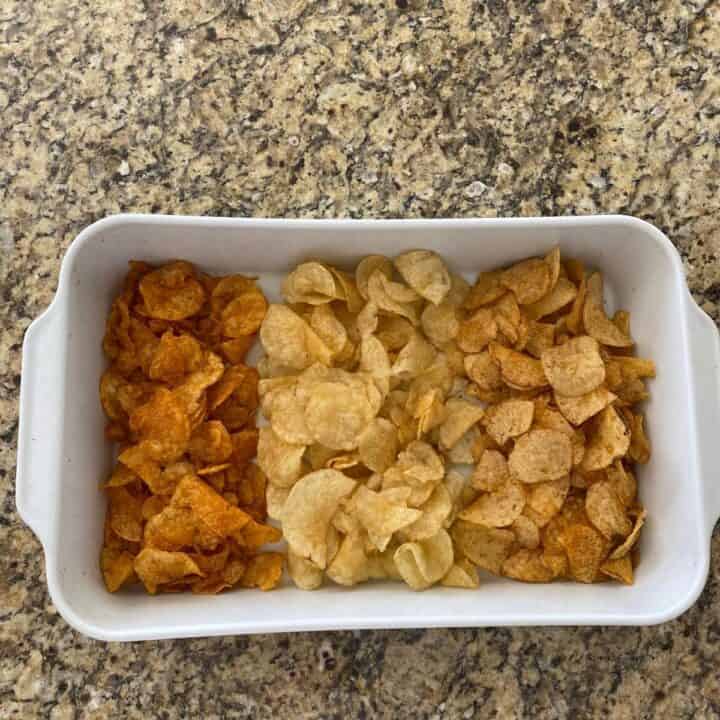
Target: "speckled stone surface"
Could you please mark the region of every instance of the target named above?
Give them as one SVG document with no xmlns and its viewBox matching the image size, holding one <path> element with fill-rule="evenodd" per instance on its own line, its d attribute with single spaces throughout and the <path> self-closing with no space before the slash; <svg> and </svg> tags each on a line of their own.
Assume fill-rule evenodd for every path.
<svg viewBox="0 0 720 720">
<path fill-rule="evenodd" d="M 704 718 L 720 716 L 720 534 L 715 533 L 710 581 L 697 605 L 677 621 L 646 629 L 543 629 L 326 633 L 117 645 L 92 642 L 69 629 L 48 600 L 40 545 L 15 514 L 14 482 L 22 335 L 29 323 L 52 299 L 61 257 L 75 234 L 92 220 L 120 211 L 275 216 L 491 216 L 613 212 L 639 214 L 667 232 L 682 254 L 693 296 L 716 320 L 720 320 L 720 2 L 632 0 L 510 0 L 317 0 L 1 0 L 0 13 L 0 718 L 322 718 L 375 717 L 388 718 Z"/>
</svg>

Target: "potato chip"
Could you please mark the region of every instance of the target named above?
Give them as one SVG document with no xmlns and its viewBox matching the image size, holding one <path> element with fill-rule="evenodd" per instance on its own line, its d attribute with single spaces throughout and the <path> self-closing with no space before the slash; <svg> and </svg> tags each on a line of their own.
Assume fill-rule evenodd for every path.
<svg viewBox="0 0 720 720">
<path fill-rule="evenodd" d="M 500 277 L 500 284 L 513 292 L 521 305 L 527 305 L 537 302 L 551 289 L 551 271 L 549 265 L 543 260 L 536 258 L 532 258 L 520 262 L 503 271 Z"/>
<path fill-rule="evenodd" d="M 383 273 L 388 279 L 392 279 L 393 269 L 393 264 L 387 257 L 380 255 L 371 255 L 364 257 L 357 266 L 355 273 L 355 279 L 358 291 L 365 300 L 369 300 L 368 289 L 368 283 L 371 275 L 377 270 Z"/>
<path fill-rule="evenodd" d="M 371 275 L 368 282 L 367 289 L 369 299 L 381 310 L 399 315 L 407 319 L 415 326 L 419 325 L 418 304 L 419 297 L 415 291 L 399 283 L 393 282 L 381 270 L 376 270 Z"/>
<path fill-rule="evenodd" d="M 194 275 L 194 271 L 189 262 L 177 261 L 152 271 L 143 276 L 139 284 L 139 290 L 143 300 L 145 310 L 150 317 L 166 320 L 176 321 L 192 316 L 200 310 L 205 301 L 205 291 Z"/>
<path fill-rule="evenodd" d="M 270 419 L 273 430 L 280 439 L 287 443 L 299 445 L 309 445 L 314 442 L 314 435 L 309 428 L 306 421 L 306 407 L 304 402 L 298 395 L 296 385 L 280 388 L 272 393 L 269 407 L 264 407 L 264 412 Z"/>
<path fill-rule="evenodd" d="M 296 586 L 304 590 L 314 590 L 321 586 L 323 582 L 323 570 L 307 559 L 298 555 L 291 550 L 288 550 L 287 557 L 288 572 Z"/>
<path fill-rule="evenodd" d="M 417 519 L 398 531 L 398 537 L 404 541 L 410 541 L 427 539 L 437 534 L 441 528 L 447 527 L 446 522 L 453 509 L 453 500 L 448 489 L 445 484 L 439 484 L 435 488 L 429 498 L 419 506 Z"/>
<path fill-rule="evenodd" d="M 517 439 L 508 459 L 508 464 L 511 475 L 525 483 L 535 483 L 558 479 L 568 474 L 572 464 L 572 447 L 571 442 L 567 435 L 556 430 L 534 429 Z"/>
<path fill-rule="evenodd" d="M 595 580 L 606 551 L 605 542 L 600 534 L 590 526 L 579 524 L 572 524 L 564 530 L 560 537 L 560 541 L 567 553 L 570 576 L 578 582 L 590 583 Z"/>
<path fill-rule="evenodd" d="M 584 395 L 598 388 L 603 382 L 605 378 L 605 369 L 603 361 L 599 353 L 599 347 L 597 341 L 587 336 L 580 336 L 570 340 L 563 345 L 545 350 L 542 354 L 541 361 L 545 375 L 553 389 L 558 393 L 566 397 L 575 397 Z"/>
<path fill-rule="evenodd" d="M 476 565 L 495 574 L 500 574 L 503 562 L 508 557 L 515 542 L 515 535 L 511 530 L 495 528 L 490 528 L 470 523 L 463 520 L 457 520 L 450 529 L 450 534 L 455 545 L 459 552 Z"/>
<path fill-rule="evenodd" d="M 119 537 L 129 541 L 137 542 L 141 540 L 143 519 L 142 512 L 143 498 L 131 494 L 125 486 L 107 488 L 109 502 L 108 511 L 110 526 L 115 534 Z"/>
<path fill-rule="evenodd" d="M 314 307 L 311 315 L 310 326 L 336 359 L 342 352 L 348 343 L 348 335 L 344 326 L 337 318 L 332 308 L 329 304 L 323 304 Z"/>
<path fill-rule="evenodd" d="M 470 465 L 476 462 L 474 450 L 478 438 L 481 434 L 480 430 L 477 426 L 473 426 L 461 436 L 458 442 L 450 449 L 443 454 L 449 463 Z"/>
<path fill-rule="evenodd" d="M 403 579 L 412 589 L 419 590 L 428 587 L 441 579 L 449 570 L 453 563 L 453 549 L 450 537 L 445 530 L 441 530 L 432 537 L 419 541 L 403 543 L 395 552 L 393 557 L 395 564 Z"/>
<path fill-rule="evenodd" d="M 490 357 L 500 365 L 501 374 L 505 382 L 515 389 L 526 390 L 545 387 L 548 383 L 541 362 L 525 354 L 504 347 L 498 343 L 492 342 L 489 347 Z"/>
<path fill-rule="evenodd" d="M 171 391 L 164 388 L 158 388 L 150 401 L 136 409 L 130 418 L 130 429 L 143 441 L 146 454 L 149 458 L 161 462 L 171 462 L 177 459 L 186 451 L 190 438 L 190 424 L 182 404 Z"/>
<path fill-rule="evenodd" d="M 267 513 L 270 518 L 277 520 L 281 519 L 284 506 L 290 491 L 289 488 L 280 487 L 272 483 L 268 483 L 266 488 L 265 497 L 267 505 Z"/>
<path fill-rule="evenodd" d="M 451 283 L 450 275 L 444 262 L 436 253 L 426 250 L 415 250 L 406 252 L 396 257 L 394 263 L 400 274 L 410 287 L 414 289 L 418 294 L 437 307 L 450 291 Z"/>
<path fill-rule="evenodd" d="M 568 475 L 554 480 L 534 484 L 527 492 L 527 502 L 524 512 L 538 527 L 544 527 L 561 509 L 569 491 L 570 484 Z"/>
<path fill-rule="evenodd" d="M 510 478 L 509 470 L 506 458 L 503 454 L 496 450 L 489 449 L 484 451 L 476 467 L 472 477 L 472 484 L 476 489 L 488 492 L 492 492 L 500 489 L 505 486 Z"/>
<path fill-rule="evenodd" d="M 540 544 L 540 535 L 539 528 L 532 519 L 524 515 L 519 515 L 510 526 L 516 537 L 518 543 L 521 547 L 529 549 L 536 549 Z"/>
<path fill-rule="evenodd" d="M 587 289 L 583 312 L 583 321 L 586 332 L 604 345 L 615 347 L 629 347 L 634 344 L 631 338 L 620 330 L 605 314 L 603 299 L 603 287 L 602 276 L 598 273 L 594 273 L 587 279 Z"/>
<path fill-rule="evenodd" d="M 436 349 L 422 337 L 420 333 L 414 332 L 408 342 L 399 352 L 392 366 L 391 371 L 393 376 L 403 379 L 408 379 L 417 376 L 432 366 L 437 354 Z"/>
<path fill-rule="evenodd" d="M 518 437 L 530 429 L 534 413 L 534 405 L 532 401 L 524 400 L 509 400 L 487 408 L 483 421 L 486 431 L 497 444 L 502 446 L 511 438 Z"/>
<path fill-rule="evenodd" d="M 565 317 L 565 324 L 567 328 L 572 334 L 577 335 L 582 334 L 584 329 L 583 320 L 585 301 L 587 293 L 587 278 L 582 264 L 576 261 L 566 261 L 566 267 L 572 267 L 567 263 L 573 263 L 573 272 L 570 278 L 577 287 L 578 290 L 571 307 L 568 313 Z"/>
<path fill-rule="evenodd" d="M 311 560 L 321 568 L 326 568 L 328 555 L 327 532 L 333 515 L 337 510 L 341 500 L 352 493 L 357 483 L 340 472 L 330 469 L 326 469 L 310 473 L 301 478 L 293 487 L 285 502 L 282 516 L 283 532 L 287 541 L 295 553 Z"/>
<path fill-rule="evenodd" d="M 613 550 L 610 554 L 610 559 L 615 560 L 625 557 L 633 548 L 639 538 L 640 533 L 645 521 L 647 514 L 646 510 L 640 509 L 637 513 L 635 519 L 635 523 L 631 532 L 624 541 L 623 543 Z"/>
<path fill-rule="evenodd" d="M 394 463 L 398 450 L 398 435 L 397 430 L 391 422 L 383 418 L 374 418 L 363 431 L 359 438 L 358 450 L 360 461 L 369 469 L 375 472 L 382 473 Z"/>
<path fill-rule="evenodd" d="M 286 277 L 282 286 L 282 294 L 288 303 L 307 303 L 313 305 L 328 303 L 334 300 L 343 298 L 344 294 L 340 289 L 333 274 L 329 268 L 318 262 L 313 261 L 300 264 Z"/>
<path fill-rule="evenodd" d="M 551 324 L 534 321 L 530 321 L 528 325 L 528 332 L 524 349 L 527 353 L 537 359 L 540 359 L 544 351 L 552 347 L 555 341 L 555 326 Z"/>
<path fill-rule="evenodd" d="M 413 441 L 398 455 L 396 467 L 402 474 L 408 484 L 438 483 L 444 475 L 444 465 L 441 458 L 431 445 L 421 441 Z"/>
<path fill-rule="evenodd" d="M 387 494 L 374 492 L 360 484 L 347 506 L 347 511 L 356 518 L 367 532 L 371 544 L 379 551 L 384 551 L 388 545 L 394 533 L 410 525 L 420 518 L 422 514 L 421 510 L 410 509 L 401 504 L 394 503 L 389 500 Z"/>
<path fill-rule="evenodd" d="M 552 569 L 548 567 L 544 560 L 542 551 L 524 548 L 515 552 L 504 561 L 502 567 L 501 572 L 508 577 L 525 582 L 543 583 L 552 581 L 555 575 Z"/>
<path fill-rule="evenodd" d="M 205 464 L 209 463 L 218 464 L 227 460 L 233 452 L 233 445 L 230 435 L 224 425 L 220 421 L 213 420 L 201 424 L 193 433 L 189 441 L 188 452 L 195 461 Z"/>
<path fill-rule="evenodd" d="M 483 272 L 479 274 L 475 283 L 465 298 L 463 305 L 468 310 L 474 310 L 481 306 L 489 304 L 494 302 L 507 292 L 506 288 L 500 283 L 502 271 L 496 270 L 494 271 Z"/>
<path fill-rule="evenodd" d="M 460 323 L 456 337 L 457 342 L 460 349 L 467 353 L 478 353 L 488 346 L 489 343 L 497 337 L 498 329 L 498 325 L 493 311 L 484 307 L 482 307 L 477 310 L 467 319 Z"/>
<path fill-rule="evenodd" d="M 421 325 L 424 333 L 436 347 L 441 347 L 445 344 L 455 339 L 459 331 L 460 324 L 457 307 L 445 301 L 437 305 L 428 304 L 421 316 Z"/>
<path fill-rule="evenodd" d="M 469 506 L 459 513 L 459 518 L 472 523 L 489 527 L 505 527 L 511 525 L 522 513 L 526 501 L 524 487 L 518 482 L 508 480 L 506 484 L 494 491 L 482 494 Z"/>
<path fill-rule="evenodd" d="M 192 576 L 202 576 L 203 574 L 188 554 L 183 552 L 170 552 L 153 548 L 144 548 L 134 560 L 134 570 L 150 594 L 155 594 L 161 585 Z"/>
<path fill-rule="evenodd" d="M 248 558 L 246 569 L 239 581 L 241 586 L 247 588 L 258 588 L 264 591 L 268 591 L 276 587 L 281 582 L 284 558 L 283 554 L 272 552 L 261 553 Z"/>
<path fill-rule="evenodd" d="M 597 416 L 593 430 L 589 435 L 585 453 L 580 468 L 586 472 L 603 469 L 607 467 L 617 458 L 624 456 L 628 451 L 630 444 L 630 432 L 614 408 L 611 406 L 606 408 Z"/>
<path fill-rule="evenodd" d="M 467 376 L 481 388 L 485 390 L 498 390 L 503 388 L 504 384 L 500 370 L 499 364 L 492 359 L 488 350 L 477 354 L 472 354 L 465 356 L 464 365 Z"/>
<path fill-rule="evenodd" d="M 531 320 L 537 320 L 557 312 L 572 302 L 575 298 L 577 294 L 577 289 L 572 282 L 564 278 L 559 278 L 554 287 L 549 293 L 535 302 L 525 306 L 524 311 L 527 317 Z"/>
<path fill-rule="evenodd" d="M 479 579 L 476 567 L 464 557 L 456 560 L 449 570 L 441 580 L 441 585 L 448 587 L 471 588 L 475 588 L 479 587 Z"/>
<path fill-rule="evenodd" d="M 611 578 L 619 581 L 627 585 L 633 585 L 633 569 L 632 562 L 628 554 L 621 558 L 604 560 L 599 569 L 601 573 Z"/>
<path fill-rule="evenodd" d="M 450 398 L 445 405 L 445 418 L 438 430 L 439 444 L 442 449 L 449 449 L 455 446 L 462 436 L 484 416 L 484 410 L 480 406 L 462 399 Z"/>
<path fill-rule="evenodd" d="M 229 362 L 233 365 L 243 364 L 248 353 L 254 343 L 255 339 L 255 335 L 246 336 L 225 340 L 218 345 L 219 349 L 225 360 Z"/>
<path fill-rule="evenodd" d="M 638 414 L 628 411 L 623 415 L 627 418 L 631 434 L 630 445 L 628 451 L 628 455 L 630 459 L 641 464 L 645 464 L 649 461 L 651 452 L 649 442 L 644 427 L 644 417 L 640 414 Z"/>
<path fill-rule="evenodd" d="M 637 482 L 632 472 L 628 471 L 624 466 L 621 460 L 617 460 L 605 470 L 607 478 L 611 483 L 620 500 L 626 508 L 632 506 L 636 498 L 637 492 Z"/>
<path fill-rule="evenodd" d="M 301 370 L 308 367 L 314 362 L 318 362 L 328 365 L 332 357 L 332 353 L 306 321 L 287 307 L 282 305 L 270 305 L 268 309 L 260 329 L 260 339 L 266 353 L 278 363 L 293 369 Z"/>
<path fill-rule="evenodd" d="M 109 592 L 115 592 L 122 587 L 135 581 L 136 577 L 134 569 L 134 563 L 135 557 L 128 551 L 115 548 L 104 547 L 102 550 L 100 564 L 105 584 Z"/>
<path fill-rule="evenodd" d="M 555 401 L 560 411 L 567 420 L 572 424 L 576 426 L 582 425 L 589 419 L 605 409 L 617 399 L 615 395 L 609 391 L 604 387 L 599 387 L 594 390 L 584 395 L 573 397 L 567 397 L 557 393 L 555 395 Z"/>
<path fill-rule="evenodd" d="M 591 522 L 604 536 L 610 540 L 617 536 L 626 537 L 632 531 L 632 524 L 627 515 L 623 504 L 610 481 L 600 481 L 592 484 L 587 490 L 585 502 L 586 513 Z"/>
<path fill-rule="evenodd" d="M 339 550 L 327 568 L 327 575 L 335 583 L 346 586 L 350 586 L 367 581 L 370 577 L 370 564 L 362 543 L 360 536 L 347 535 L 341 542 Z"/>
<path fill-rule="evenodd" d="M 262 427 L 259 431 L 257 450 L 257 461 L 260 467 L 274 485 L 281 487 L 292 487 L 301 475 L 302 461 L 306 445 L 286 443 L 269 427 Z"/>
</svg>

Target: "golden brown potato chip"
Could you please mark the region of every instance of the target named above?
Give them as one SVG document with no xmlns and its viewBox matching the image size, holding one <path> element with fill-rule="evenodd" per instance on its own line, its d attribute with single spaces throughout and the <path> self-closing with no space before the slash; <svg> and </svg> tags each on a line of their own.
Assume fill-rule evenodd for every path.
<svg viewBox="0 0 720 720">
<path fill-rule="evenodd" d="M 155 347 L 148 374 L 152 380 L 157 380 L 173 384 L 180 382 L 186 374 L 196 371 L 203 365 L 204 358 L 201 345 L 195 338 L 188 334 L 176 335 L 169 329 L 160 338 L 159 344 Z"/>
<path fill-rule="evenodd" d="M 576 426 L 582 425 L 589 419 L 609 406 L 617 399 L 615 395 L 609 391 L 604 387 L 599 387 L 594 390 L 584 395 L 573 397 L 567 397 L 557 393 L 555 395 L 555 401 L 560 411 L 567 420 L 572 424 Z"/>
<path fill-rule="evenodd" d="M 575 397 L 587 394 L 599 387 L 605 379 L 605 367 L 599 352 L 598 342 L 589 336 L 580 336 L 572 339 L 560 346 L 545 350 L 541 356 L 541 362 L 545 375 L 553 389 L 562 396 L 569 397 Z"/>
<path fill-rule="evenodd" d="M 551 324 L 534 321 L 530 321 L 528 328 L 528 332 L 524 350 L 535 358 L 540 359 L 544 351 L 553 346 L 555 339 L 555 326 Z"/>
<path fill-rule="evenodd" d="M 261 325 L 267 311 L 268 305 L 264 296 L 257 288 L 239 295 L 229 302 L 222 311 L 222 327 L 224 336 L 230 338 L 237 338 L 251 335 L 257 332 Z"/>
<path fill-rule="evenodd" d="M 451 284 L 450 275 L 444 262 L 436 253 L 426 250 L 415 250 L 406 252 L 396 257 L 394 263 L 400 274 L 410 287 L 414 289 L 418 294 L 436 306 L 444 299 L 450 290 Z"/>
<path fill-rule="evenodd" d="M 109 502 L 108 511 L 110 522 L 110 526 L 115 534 L 125 540 L 136 542 L 141 540 L 142 536 L 143 517 L 142 513 L 143 497 L 137 497 L 130 493 L 127 487 L 109 487 L 107 491 Z"/>
<path fill-rule="evenodd" d="M 633 585 L 633 568 L 631 558 L 627 555 L 621 558 L 605 560 L 600 567 L 600 572 L 609 577 L 627 585 Z"/>
<path fill-rule="evenodd" d="M 189 576 L 202 576 L 203 574 L 188 554 L 183 552 L 169 552 L 153 548 L 144 548 L 134 560 L 134 570 L 150 594 L 155 594 L 161 585 L 183 579 Z"/>
<path fill-rule="evenodd" d="M 634 344 L 631 338 L 619 329 L 607 316 L 604 309 L 603 296 L 603 285 L 602 276 L 598 273 L 594 273 L 587 279 L 587 289 L 583 312 L 583 321 L 586 332 L 604 345 L 615 347 L 629 347 Z"/>
<path fill-rule="evenodd" d="M 507 348 L 494 342 L 489 345 L 489 350 L 491 358 L 500 365 L 501 374 L 505 382 L 512 387 L 519 390 L 527 390 L 545 387 L 548 383 L 540 361 L 522 353 Z"/>
<path fill-rule="evenodd" d="M 515 534 L 518 543 L 521 547 L 529 549 L 536 549 L 540 544 L 540 535 L 539 528 L 532 519 L 524 515 L 519 515 L 509 527 Z"/>
<path fill-rule="evenodd" d="M 137 408 L 130 418 L 130 428 L 144 444 L 146 454 L 149 458 L 161 462 L 171 462 L 177 459 L 186 451 L 190 438 L 190 424 L 182 404 L 171 391 L 164 388 L 158 388 L 149 402 Z"/>
<path fill-rule="evenodd" d="M 225 462 L 232 455 L 233 447 L 231 438 L 223 423 L 213 420 L 204 423 L 195 430 L 190 439 L 188 451 L 193 459 L 204 464 L 209 463 L 217 464 Z"/>
<path fill-rule="evenodd" d="M 497 335 L 498 331 L 498 327 L 493 311 L 487 308 L 482 307 L 477 310 L 467 319 L 460 323 L 456 337 L 457 343 L 461 350 L 467 353 L 480 353 Z"/>
<path fill-rule="evenodd" d="M 270 590 L 274 588 L 279 584 L 282 577 L 282 573 L 284 558 L 283 554 L 272 552 L 266 552 L 261 554 L 251 556 L 248 560 L 246 569 L 239 581 L 241 586 L 247 588 L 258 588 L 264 591 Z"/>
<path fill-rule="evenodd" d="M 136 577 L 134 569 L 134 557 L 130 552 L 116 548 L 103 547 L 101 554 L 101 559 L 100 563 L 104 581 L 109 592 L 115 592 L 122 587 L 135 581 Z"/>
<path fill-rule="evenodd" d="M 464 365 L 467 376 L 483 390 L 498 390 L 504 387 L 504 384 L 500 370 L 499 364 L 495 363 L 487 350 L 477 354 L 472 354 L 465 356 Z"/>
<path fill-rule="evenodd" d="M 572 578 L 579 582 L 590 583 L 595 580 L 606 551 L 606 545 L 600 533 L 589 526 L 580 524 L 571 524 L 560 536 L 560 541 L 567 554 L 569 565 L 569 571 Z"/>
<path fill-rule="evenodd" d="M 561 509 L 569 491 L 570 484 L 567 475 L 555 480 L 534 484 L 527 492 L 527 503 L 524 512 L 538 527 L 544 527 Z"/>
<path fill-rule="evenodd" d="M 144 500 L 141 511 L 143 519 L 146 521 L 163 511 L 168 505 L 171 499 L 167 496 L 161 495 L 152 495 Z"/>
<path fill-rule="evenodd" d="M 398 435 L 397 430 L 391 422 L 383 418 L 375 418 L 360 435 L 358 449 L 360 461 L 368 468 L 375 472 L 382 473 L 394 463 L 398 450 Z"/>
<path fill-rule="evenodd" d="M 614 489 L 624 506 L 628 508 L 633 505 L 637 495 L 637 482 L 633 473 L 627 470 L 624 466 L 621 460 L 617 460 L 605 470 L 607 478 L 612 484 Z"/>
<path fill-rule="evenodd" d="M 503 271 L 497 270 L 484 272 L 479 274 L 475 283 L 465 298 L 463 305 L 468 310 L 474 310 L 481 306 L 494 302 L 507 292 L 505 287 L 499 282 Z"/>
<path fill-rule="evenodd" d="M 619 559 L 626 556 L 633 548 L 638 539 L 646 518 L 647 514 L 646 510 L 641 508 L 637 512 L 635 519 L 635 523 L 631 532 L 621 545 L 620 545 L 611 552 L 610 559 Z"/>
<path fill-rule="evenodd" d="M 339 471 L 327 469 L 310 473 L 301 478 L 293 487 L 285 502 L 282 515 L 283 533 L 293 551 L 300 556 L 310 559 L 320 568 L 326 568 L 328 555 L 327 535 L 332 517 L 338 508 L 341 500 L 352 493 L 357 483 Z"/>
<path fill-rule="evenodd" d="M 503 271 L 500 277 L 500 284 L 514 293 L 520 305 L 527 305 L 537 302 L 550 290 L 551 282 L 551 271 L 549 266 L 545 261 L 538 258 L 533 258 L 519 262 Z"/>
<path fill-rule="evenodd" d="M 178 261 L 164 266 L 143 276 L 139 284 L 139 290 L 143 300 L 145 310 L 150 317 L 166 320 L 176 321 L 192 316 L 200 310 L 205 301 L 205 292 L 203 287 L 194 276 L 194 271 L 191 264 L 183 261 Z"/>
<path fill-rule="evenodd" d="M 511 525 L 522 513 L 526 500 L 524 487 L 518 482 L 510 480 L 505 484 L 495 491 L 481 494 L 472 504 L 459 513 L 459 517 L 463 520 L 488 527 L 505 527 Z"/>
<path fill-rule="evenodd" d="M 568 474 L 572 464 L 572 447 L 570 439 L 563 433 L 555 430 L 535 429 L 518 438 L 508 460 L 509 469 L 512 476 L 525 483 L 535 483 L 558 479 Z"/>
<path fill-rule="evenodd" d="M 292 487 L 301 475 L 302 461 L 305 450 L 304 445 L 286 443 L 269 427 L 262 427 L 259 431 L 257 450 L 257 460 L 260 467 L 274 485 L 281 487 Z"/>
<path fill-rule="evenodd" d="M 487 408 L 483 422 L 487 432 L 498 445 L 502 446 L 510 439 L 521 435 L 529 430 L 533 421 L 534 409 L 534 402 L 526 400 L 509 400 Z"/>
<path fill-rule="evenodd" d="M 586 513 L 590 521 L 604 536 L 610 540 L 617 536 L 625 537 L 632 531 L 632 524 L 626 513 L 624 506 L 610 481 L 600 481 L 592 484 L 587 490 L 585 502 Z"/>
<path fill-rule="evenodd" d="M 508 557 L 515 542 L 515 535 L 511 530 L 485 527 L 461 520 L 457 520 L 450 529 L 452 539 L 459 552 L 476 565 L 495 574 L 500 574 L 503 562 Z"/>
<path fill-rule="evenodd" d="M 628 451 L 630 444 L 630 432 L 614 407 L 610 406 L 601 411 L 594 421 L 594 427 L 589 435 L 585 453 L 580 467 L 582 471 L 587 472 L 603 469 L 607 467 L 617 458 L 623 457 Z"/>
<path fill-rule="evenodd" d="M 233 366 L 244 363 L 247 354 L 256 340 L 254 334 L 223 341 L 219 345 L 219 349 L 226 361 L 230 362 Z"/>
<path fill-rule="evenodd" d="M 449 587 L 472 588 L 476 588 L 480 586 L 477 568 L 465 558 L 461 558 L 456 560 L 450 569 L 441 580 L 441 585 Z"/>
<path fill-rule="evenodd" d="M 483 452 L 472 476 L 472 484 L 476 489 L 488 492 L 496 491 L 503 487 L 508 481 L 510 477 L 507 461 L 504 455 L 496 450 L 488 449 Z"/>
<path fill-rule="evenodd" d="M 395 551 L 393 558 L 396 566 L 404 581 L 413 589 L 418 590 L 423 589 L 439 581 L 449 570 L 453 563 L 453 549 L 450 537 L 445 530 L 441 530 L 432 537 L 422 540 L 404 543 Z"/>
<path fill-rule="evenodd" d="M 555 575 L 552 569 L 545 563 L 542 551 L 523 548 L 518 550 L 504 561 L 501 572 L 508 577 L 525 582 L 543 583 L 552 581 Z"/>
<path fill-rule="evenodd" d="M 554 287 L 549 293 L 535 302 L 524 307 L 524 311 L 527 317 L 531 320 L 537 320 L 552 314 L 564 308 L 574 300 L 577 294 L 577 289 L 573 283 L 564 278 L 559 278 Z"/>
</svg>

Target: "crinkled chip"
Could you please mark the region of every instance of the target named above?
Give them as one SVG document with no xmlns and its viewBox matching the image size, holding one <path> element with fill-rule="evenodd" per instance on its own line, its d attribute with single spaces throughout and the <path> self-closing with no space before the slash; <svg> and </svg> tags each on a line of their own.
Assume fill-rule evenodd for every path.
<svg viewBox="0 0 720 720">
<path fill-rule="evenodd" d="M 355 279 L 358 291 L 365 300 L 369 300 L 368 289 L 368 284 L 370 276 L 377 270 L 383 273 L 388 279 L 392 279 L 393 269 L 393 265 L 391 260 L 384 256 L 380 255 L 370 255 L 363 258 L 357 266 L 355 273 Z"/>
<path fill-rule="evenodd" d="M 545 375 L 553 389 L 558 393 L 566 397 L 575 397 L 584 395 L 598 388 L 603 382 L 605 378 L 605 366 L 599 352 L 598 342 L 589 336 L 580 336 L 571 339 L 562 345 L 545 350 L 542 354 L 541 361 Z"/>
<path fill-rule="evenodd" d="M 327 535 L 332 517 L 338 508 L 341 500 L 352 493 L 356 486 L 356 482 L 339 471 L 328 469 L 309 473 L 296 482 L 285 502 L 282 515 L 283 533 L 293 551 L 302 557 L 310 559 L 320 568 L 326 568 L 328 555 Z"/>
<path fill-rule="evenodd" d="M 512 476 L 526 483 L 535 483 L 558 479 L 568 474 L 572 464 L 572 445 L 569 437 L 563 433 L 556 430 L 534 429 L 517 439 L 508 459 L 509 470 Z"/>
<path fill-rule="evenodd" d="M 442 259 L 434 252 L 426 250 L 415 250 L 401 254 L 395 258 L 395 265 L 403 279 L 421 296 L 437 306 L 446 296 L 450 290 L 451 284 L 450 274 Z"/>
<path fill-rule="evenodd" d="M 150 317 L 166 320 L 175 321 L 182 320 L 195 314 L 201 309 L 205 301 L 205 290 L 195 277 L 194 270 L 191 264 L 183 261 L 178 261 L 166 265 L 144 275 L 139 284 L 139 290 L 143 300 L 145 310 Z"/>
</svg>

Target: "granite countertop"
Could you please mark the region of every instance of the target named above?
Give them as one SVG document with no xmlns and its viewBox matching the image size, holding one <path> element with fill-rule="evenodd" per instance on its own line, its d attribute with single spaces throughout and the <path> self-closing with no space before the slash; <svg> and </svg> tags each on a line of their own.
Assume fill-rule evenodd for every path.
<svg viewBox="0 0 720 720">
<path fill-rule="evenodd" d="M 15 513 L 14 487 L 22 338 L 28 325 L 53 297 L 61 257 L 78 230 L 106 214 L 127 211 L 244 216 L 369 217 L 554 215 L 611 212 L 635 214 L 663 228 L 680 250 L 694 298 L 720 321 L 720 4 L 710 1 L 548 0 L 538 3 L 489 0 L 203 0 L 4 0 L 0 8 L 0 716 L 4 718 L 359 717 L 703 718 L 720 716 L 720 533 L 715 532 L 710 580 L 698 604 L 677 621 L 645 629 L 501 629 L 303 634 L 130 644 L 103 644 L 81 637 L 61 620 L 47 595 L 41 546 Z"/>
</svg>

